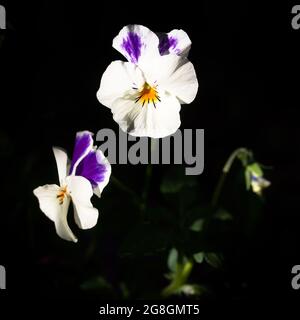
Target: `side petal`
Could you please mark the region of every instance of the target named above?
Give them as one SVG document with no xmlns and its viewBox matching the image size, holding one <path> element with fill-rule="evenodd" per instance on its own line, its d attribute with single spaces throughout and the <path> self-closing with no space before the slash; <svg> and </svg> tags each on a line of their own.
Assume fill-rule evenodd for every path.
<svg viewBox="0 0 300 320">
<path fill-rule="evenodd" d="M 191 47 L 191 41 L 189 37 L 186 32 L 182 30 L 175 29 L 173 30 L 167 34 L 160 34 L 159 37 L 159 51 L 161 55 L 166 55 L 172 53 L 183 57 L 187 57 L 190 49 Z"/>
<path fill-rule="evenodd" d="M 144 74 L 148 83 L 158 82 L 160 88 L 177 97 L 181 103 L 185 103 L 187 104 L 192 102 L 196 96 L 198 89 L 198 82 L 195 70 L 193 64 L 186 59 L 179 56 L 170 54 L 170 55 L 161 56 L 154 61 L 153 64 L 146 69 L 144 69 Z"/>
<path fill-rule="evenodd" d="M 75 221 L 81 229 L 89 229 L 95 226 L 97 222 L 98 218 L 98 209 L 94 208 L 90 200 L 93 194 L 93 190 L 91 185 L 89 181 L 85 178 L 80 176 L 68 176 L 66 179 L 70 196 L 71 196 L 74 207 L 74 211 Z"/>
<path fill-rule="evenodd" d="M 121 129 L 131 135 L 140 137 L 145 136 L 155 138 L 163 138 L 176 132 L 180 125 L 180 104 L 177 98 L 168 94 L 160 94 L 161 101 L 154 104 L 151 102 L 143 106 L 130 100 L 120 99 L 115 102 L 112 109 L 114 119 L 119 125 Z"/>
<path fill-rule="evenodd" d="M 83 132 L 78 132 L 76 135 L 75 144 L 73 153 L 72 162 L 71 160 L 70 174 L 74 174 L 76 170 L 76 168 L 82 159 L 92 150 L 93 146 L 93 142 L 92 133 L 88 131 L 81 131 Z"/>
<path fill-rule="evenodd" d="M 105 157 L 102 151 L 99 149 L 97 150 L 92 150 L 79 164 L 76 171 L 76 176 L 81 176 L 87 179 L 91 184 L 94 190 L 94 192 L 99 198 L 105 186 L 108 184 L 111 173 L 111 165 Z"/>
<path fill-rule="evenodd" d="M 123 27 L 119 34 L 114 38 L 113 43 L 113 47 L 126 57 L 128 61 L 135 64 L 140 64 L 142 60 L 146 60 L 150 57 L 159 54 L 158 48 L 159 40 L 156 34 L 146 27 L 139 25 L 129 25 L 124 27 Z"/>
<path fill-rule="evenodd" d="M 64 180 L 65 179 L 67 175 L 68 157 L 66 152 L 62 148 L 56 147 L 52 147 L 55 158 L 57 166 L 60 185 L 62 185 Z"/>
<path fill-rule="evenodd" d="M 132 94 L 133 88 L 138 88 L 142 86 L 145 81 L 141 71 L 137 66 L 131 63 L 119 61 L 115 61 L 110 64 L 106 70 L 103 75 L 100 83 L 100 87 L 97 93 L 97 97 L 100 103 L 109 108 L 111 108 L 111 106 L 115 100 L 121 97 Z"/>
<path fill-rule="evenodd" d="M 67 215 L 70 201 L 69 197 L 65 197 L 63 202 L 60 204 L 57 196 L 60 190 L 59 186 L 55 185 L 45 185 L 37 188 L 33 191 L 34 195 L 38 198 L 39 204 L 41 210 L 48 218 L 54 222 L 57 234 L 63 239 L 70 241 L 77 242 L 77 239 L 72 232 L 69 227 L 67 221 Z"/>
</svg>

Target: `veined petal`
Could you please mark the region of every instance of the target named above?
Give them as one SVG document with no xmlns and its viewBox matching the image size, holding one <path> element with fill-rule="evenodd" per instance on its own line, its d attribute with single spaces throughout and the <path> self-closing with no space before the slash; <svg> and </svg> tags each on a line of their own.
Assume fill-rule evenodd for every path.
<svg viewBox="0 0 300 320">
<path fill-rule="evenodd" d="M 34 195 L 38 198 L 39 204 L 41 210 L 48 218 L 54 222 L 57 234 L 62 238 L 69 241 L 77 242 L 77 239 L 72 232 L 69 227 L 67 221 L 67 216 L 70 200 L 68 196 L 64 197 L 62 204 L 59 201 L 58 196 L 60 189 L 60 187 L 56 185 L 45 185 L 37 188 L 33 191 Z"/>
<path fill-rule="evenodd" d="M 70 174 L 74 174 L 76 170 L 76 168 L 82 159 L 92 150 L 93 146 L 93 142 L 92 133 L 88 131 L 77 132 L 76 137 L 75 144 L 73 154 L 70 170 Z"/>
<path fill-rule="evenodd" d="M 97 93 L 97 97 L 100 103 L 107 107 L 111 108 L 111 106 L 115 100 L 121 97 L 132 94 L 133 88 L 139 88 L 144 84 L 145 80 L 143 76 L 142 71 L 135 65 L 131 63 L 119 61 L 113 61 L 108 67 L 104 73 L 101 80 L 100 87 Z"/>
<path fill-rule="evenodd" d="M 66 178 L 67 174 L 68 158 L 67 154 L 62 148 L 54 147 L 52 147 L 55 158 L 57 166 L 60 185 L 62 185 L 65 178 Z"/>
<path fill-rule="evenodd" d="M 191 103 L 196 96 L 198 89 L 198 83 L 197 78 L 193 64 L 186 59 L 179 56 L 170 54 L 170 55 L 161 56 L 154 61 L 152 65 L 143 70 L 146 78 L 146 81 L 152 83 L 156 81 L 162 89 L 163 88 L 167 92 L 177 97 L 181 103 Z"/>
<path fill-rule="evenodd" d="M 91 185 L 89 181 L 85 178 L 80 176 L 67 176 L 66 181 L 68 186 L 68 190 L 73 202 L 74 207 L 74 211 L 75 221 L 81 229 L 89 229 L 95 226 L 97 222 L 98 218 L 98 209 L 94 208 L 90 200 L 93 194 L 93 190 Z"/>
<path fill-rule="evenodd" d="M 173 30 L 167 34 L 160 34 L 159 37 L 159 51 L 161 55 L 166 55 L 172 53 L 183 57 L 187 57 L 190 49 L 191 47 L 191 41 L 186 32 L 182 30 L 175 29 Z"/>
<path fill-rule="evenodd" d="M 145 136 L 155 138 L 163 138 L 176 132 L 180 125 L 180 104 L 177 98 L 171 95 L 165 94 L 161 94 L 160 97 L 161 101 L 156 103 L 155 105 L 151 102 L 144 106 L 127 99 L 120 99 L 116 100 L 112 107 L 113 117 L 114 119 L 119 125 L 122 130 L 134 136 Z"/>
<path fill-rule="evenodd" d="M 94 192 L 99 198 L 103 189 L 108 184 L 111 172 L 111 165 L 105 157 L 103 153 L 100 149 L 96 150 L 93 149 L 79 164 L 76 170 L 76 175 L 81 176 L 89 180 L 94 190 Z"/>
<path fill-rule="evenodd" d="M 128 25 L 123 28 L 118 35 L 114 38 L 113 43 L 113 47 L 126 57 L 129 62 L 136 64 L 140 64 L 143 60 L 155 55 L 159 55 L 158 44 L 159 46 L 159 40 L 156 34 L 146 27 L 139 25 Z"/>
</svg>

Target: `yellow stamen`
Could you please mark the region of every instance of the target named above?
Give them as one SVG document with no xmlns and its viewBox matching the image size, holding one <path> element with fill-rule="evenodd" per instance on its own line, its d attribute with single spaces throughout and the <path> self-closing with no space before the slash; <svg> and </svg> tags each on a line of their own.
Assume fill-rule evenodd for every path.
<svg viewBox="0 0 300 320">
<path fill-rule="evenodd" d="M 156 109 L 156 104 L 154 104 L 158 101 L 160 101 L 160 99 L 156 90 L 156 85 L 155 87 L 151 87 L 148 83 L 145 83 L 140 93 L 135 102 L 138 103 L 138 102 L 142 104 L 143 107 L 146 104 L 152 103 Z"/>
<path fill-rule="evenodd" d="M 58 193 L 57 196 L 58 201 L 59 199 L 59 204 L 62 205 L 65 197 L 68 195 L 67 191 L 67 187 L 65 186 L 60 188 Z"/>
</svg>

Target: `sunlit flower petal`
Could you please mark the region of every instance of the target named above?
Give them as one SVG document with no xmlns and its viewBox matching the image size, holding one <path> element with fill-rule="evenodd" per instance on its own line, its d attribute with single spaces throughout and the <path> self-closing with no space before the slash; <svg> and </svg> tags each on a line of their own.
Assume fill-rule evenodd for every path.
<svg viewBox="0 0 300 320">
<path fill-rule="evenodd" d="M 163 90 L 170 94 L 174 95 L 179 99 L 180 103 L 191 103 L 195 99 L 198 89 L 198 83 L 196 73 L 192 63 L 187 60 L 175 55 L 166 55 L 155 59 L 152 65 L 147 66 L 143 70 L 147 83 L 156 83 L 159 90 Z"/>
<path fill-rule="evenodd" d="M 41 211 L 51 220 L 54 222 L 57 233 L 60 237 L 66 240 L 70 241 L 77 242 L 77 238 L 75 237 L 73 233 L 70 229 L 67 222 L 67 215 L 70 202 L 69 196 L 65 193 L 63 193 L 67 191 L 62 190 L 59 186 L 55 185 L 44 185 L 46 186 L 39 187 L 34 190 L 34 194 L 38 199 Z"/>
<path fill-rule="evenodd" d="M 148 136 L 154 138 L 164 137 L 172 134 L 177 131 L 180 125 L 180 114 L 179 116 L 180 106 L 179 102 L 173 95 L 161 94 L 161 102 L 157 101 L 154 106 L 150 101 L 146 107 L 141 104 L 138 104 L 131 100 L 122 98 L 115 101 L 112 107 L 113 118 L 119 125 L 122 130 L 134 136 Z"/>
<path fill-rule="evenodd" d="M 159 34 L 159 51 L 161 55 L 164 55 L 172 53 L 178 55 L 182 56 L 187 57 L 190 49 L 191 47 L 191 41 L 186 32 L 182 30 L 175 29 L 173 30 L 167 34 Z"/>
<path fill-rule="evenodd" d="M 77 132 L 76 137 L 75 144 L 73 154 L 70 170 L 71 175 L 72 173 L 73 175 L 76 169 L 76 168 L 82 159 L 92 150 L 93 146 L 93 142 L 92 133 L 88 131 Z"/>
<path fill-rule="evenodd" d="M 90 200 L 93 194 L 93 190 L 91 185 L 87 179 L 83 177 L 79 176 L 69 176 L 65 179 L 68 186 L 68 191 L 72 200 L 74 206 L 75 220 L 78 226 L 82 229 L 89 229 L 95 226 L 97 222 L 98 216 L 98 209 L 94 208 Z"/>
<path fill-rule="evenodd" d="M 159 40 L 156 34 L 147 28 L 141 25 L 128 25 L 123 28 L 118 35 L 114 38 L 113 43 L 113 47 L 126 57 L 128 61 L 135 64 L 139 64 L 155 55 L 159 54 L 158 48 L 159 44 Z"/>
<path fill-rule="evenodd" d="M 97 96 L 98 100 L 105 106 L 110 108 L 113 102 L 120 97 L 134 95 L 135 92 L 133 88 L 139 88 L 145 83 L 145 79 L 143 75 L 141 70 L 135 65 L 127 62 L 119 61 L 113 61 L 107 68 L 102 77 L 99 90 L 98 89 Z"/>
<path fill-rule="evenodd" d="M 55 158 L 57 166 L 59 179 L 60 185 L 62 184 L 64 180 L 67 175 L 68 159 L 67 153 L 61 148 L 56 147 L 52 147 Z"/>
<path fill-rule="evenodd" d="M 99 198 L 105 186 L 108 184 L 111 172 L 111 166 L 100 149 L 97 150 L 93 149 L 79 164 L 76 170 L 76 175 L 81 176 L 87 179 L 91 184 L 94 190 L 94 192 Z"/>
</svg>

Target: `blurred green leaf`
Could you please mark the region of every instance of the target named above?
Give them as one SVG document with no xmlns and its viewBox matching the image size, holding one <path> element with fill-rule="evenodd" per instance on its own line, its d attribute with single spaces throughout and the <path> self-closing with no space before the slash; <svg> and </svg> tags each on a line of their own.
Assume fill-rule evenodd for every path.
<svg viewBox="0 0 300 320">
<path fill-rule="evenodd" d="M 263 172 L 259 164 L 257 163 L 252 163 L 252 164 L 247 166 L 247 170 L 249 170 L 249 171 L 254 173 L 258 176 L 260 177 L 263 176 Z"/>
<path fill-rule="evenodd" d="M 179 294 L 183 293 L 184 294 L 188 296 L 199 296 L 207 291 L 207 289 L 203 286 L 196 284 L 186 284 L 182 286 L 181 286 L 178 291 Z"/>
<path fill-rule="evenodd" d="M 174 272 L 176 271 L 178 259 L 178 251 L 174 248 L 173 247 L 170 251 L 168 258 L 168 266 L 171 271 Z"/>
<path fill-rule="evenodd" d="M 200 264 L 201 263 L 203 262 L 205 256 L 204 252 L 199 252 L 193 255 L 193 256 L 196 262 Z"/>
<path fill-rule="evenodd" d="M 110 283 L 106 282 L 108 281 L 103 278 L 104 277 L 98 276 L 88 280 L 81 284 L 81 289 L 84 290 L 89 291 L 87 290 L 98 291 L 113 291 L 113 288 Z"/>
<path fill-rule="evenodd" d="M 223 262 L 223 258 L 221 254 L 214 253 L 212 252 L 207 252 L 209 253 L 205 253 L 205 261 L 210 265 L 215 268 L 220 268 L 222 266 Z"/>
<path fill-rule="evenodd" d="M 197 232 L 199 232 L 203 230 L 203 226 L 205 221 L 204 219 L 199 219 L 195 221 L 194 222 L 190 227 L 190 230 Z"/>
<path fill-rule="evenodd" d="M 218 210 L 215 215 L 215 218 L 222 221 L 228 221 L 233 220 L 233 216 L 227 211 L 226 210 L 221 208 L 221 209 Z"/>
</svg>

